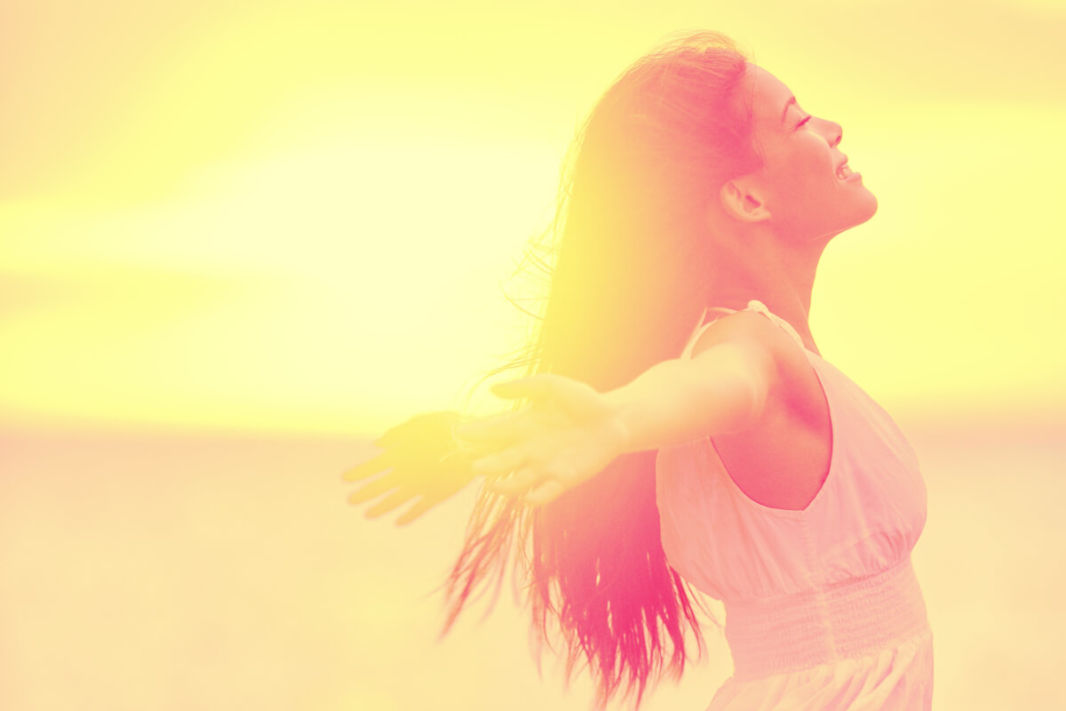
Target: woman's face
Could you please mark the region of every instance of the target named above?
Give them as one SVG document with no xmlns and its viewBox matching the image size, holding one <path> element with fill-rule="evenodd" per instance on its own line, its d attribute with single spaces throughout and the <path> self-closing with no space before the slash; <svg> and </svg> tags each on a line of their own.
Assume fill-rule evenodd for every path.
<svg viewBox="0 0 1066 711">
<path fill-rule="evenodd" d="M 830 120 L 808 113 L 784 83 L 758 65 L 750 64 L 744 78 L 743 93 L 751 97 L 754 123 L 754 139 L 758 150 L 765 160 L 763 168 L 748 176 L 747 187 L 769 212 L 769 223 L 773 232 L 790 239 L 810 239 L 827 238 L 871 218 L 878 208 L 876 197 L 863 185 L 862 177 L 853 172 L 850 178 L 841 179 L 836 173 L 847 156 L 838 147 L 842 133 L 841 126 Z"/>
</svg>

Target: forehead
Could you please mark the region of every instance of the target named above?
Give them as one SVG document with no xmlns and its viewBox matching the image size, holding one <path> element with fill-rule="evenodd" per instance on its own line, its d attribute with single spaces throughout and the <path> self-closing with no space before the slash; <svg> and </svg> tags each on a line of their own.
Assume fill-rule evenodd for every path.
<svg viewBox="0 0 1066 711">
<path fill-rule="evenodd" d="M 792 96 L 792 92 L 785 83 L 768 71 L 757 65 L 749 63 L 744 78 L 745 90 L 751 102 L 755 123 L 772 128 L 780 123 L 786 104 Z"/>
</svg>

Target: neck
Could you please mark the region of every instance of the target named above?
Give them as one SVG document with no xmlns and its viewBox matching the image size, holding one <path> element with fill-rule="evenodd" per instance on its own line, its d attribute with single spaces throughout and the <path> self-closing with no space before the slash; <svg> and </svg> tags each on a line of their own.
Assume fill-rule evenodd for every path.
<svg viewBox="0 0 1066 711">
<path fill-rule="evenodd" d="M 807 348 L 819 354 L 809 327 L 809 316 L 812 291 L 817 265 L 826 244 L 791 246 L 769 237 L 753 236 L 744 241 L 744 249 L 719 253 L 718 264 L 724 266 L 708 275 L 710 292 L 707 306 L 743 309 L 751 299 L 759 300 L 772 312 L 786 321 L 797 331 Z"/>
</svg>

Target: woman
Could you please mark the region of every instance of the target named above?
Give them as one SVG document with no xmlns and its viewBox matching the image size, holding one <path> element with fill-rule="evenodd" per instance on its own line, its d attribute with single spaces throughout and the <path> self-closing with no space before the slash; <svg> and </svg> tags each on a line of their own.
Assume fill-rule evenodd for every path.
<svg viewBox="0 0 1066 711">
<path fill-rule="evenodd" d="M 393 468 L 351 496 L 353 504 L 387 493 L 366 515 L 377 516 L 421 495 L 399 522 L 411 521 L 479 475 L 486 476 L 458 559 L 446 583 L 450 608 L 445 634 L 473 590 L 496 573 L 497 591 L 514 548 L 540 641 L 548 640 L 549 622 L 565 640 L 568 679 L 577 663 L 586 663 L 597 682 L 601 707 L 622 687 L 640 703 L 649 679 L 667 668 L 677 677 L 684 670 L 686 630 L 704 647 L 690 585 L 723 602 L 735 673 L 716 693 L 708 709 L 929 709 L 932 689 L 932 636 L 909 555 L 925 523 L 925 489 L 913 450 L 885 410 L 820 356 L 807 319 L 818 260 L 830 238 L 874 215 L 877 199 L 845 165 L 840 125 L 806 112 L 784 83 L 744 57 L 723 34 L 701 33 L 670 44 L 636 62 L 601 98 L 574 143 L 552 230 L 550 289 L 535 341 L 511 366 L 526 366 L 527 377 L 494 386 L 497 396 L 514 399 L 512 412 L 461 424 L 457 413 L 434 413 L 414 418 L 377 440 L 386 452 L 345 475 L 350 481 Z"/>
</svg>

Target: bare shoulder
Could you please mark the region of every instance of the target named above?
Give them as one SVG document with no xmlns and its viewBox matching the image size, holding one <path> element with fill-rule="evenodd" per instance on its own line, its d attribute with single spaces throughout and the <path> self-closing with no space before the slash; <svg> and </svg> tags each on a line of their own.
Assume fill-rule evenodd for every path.
<svg viewBox="0 0 1066 711">
<path fill-rule="evenodd" d="M 763 363 L 772 363 L 776 375 L 767 394 L 767 403 L 760 417 L 744 429 L 714 435 L 712 444 L 725 470 L 743 493 L 756 502 L 768 507 L 801 511 L 810 505 L 828 475 L 832 449 L 832 423 L 830 419 L 828 401 L 823 393 L 818 375 L 805 350 L 779 325 L 756 311 L 741 311 L 720 318 L 707 327 L 693 346 L 693 359 L 722 342 L 743 342 L 754 359 Z"/>
<path fill-rule="evenodd" d="M 728 342 L 742 344 L 762 359 L 768 369 L 769 385 L 767 405 L 778 412 L 794 407 L 797 402 L 807 398 L 802 387 L 797 388 L 810 368 L 803 351 L 781 327 L 757 311 L 743 310 L 719 317 L 701 333 L 691 350 L 691 358 L 696 359 L 714 345 Z"/>
<path fill-rule="evenodd" d="M 791 349 L 787 348 L 786 335 L 782 329 L 760 313 L 753 311 L 739 311 L 719 317 L 703 330 L 691 349 L 691 357 L 696 358 L 703 352 L 715 345 L 727 342 L 738 342 L 767 352 L 776 363 L 780 363 L 789 357 Z"/>
</svg>

